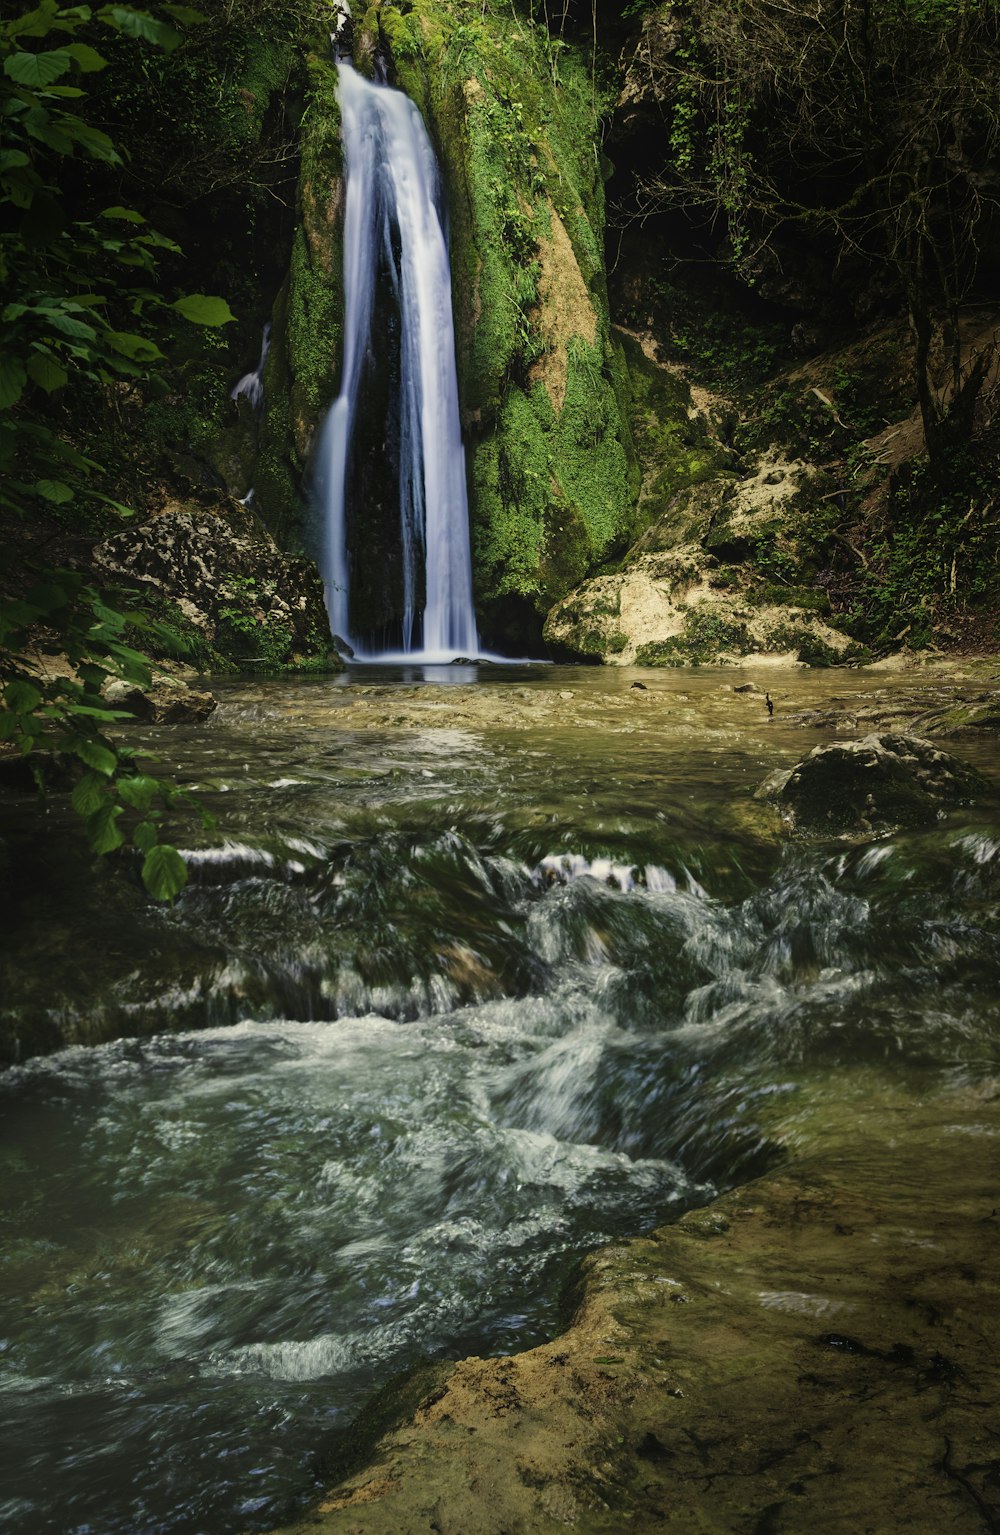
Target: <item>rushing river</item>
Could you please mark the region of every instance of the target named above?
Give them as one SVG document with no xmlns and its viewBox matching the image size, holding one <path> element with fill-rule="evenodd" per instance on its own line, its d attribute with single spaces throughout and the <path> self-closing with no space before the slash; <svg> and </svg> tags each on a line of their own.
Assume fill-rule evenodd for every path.
<svg viewBox="0 0 1000 1535">
<path fill-rule="evenodd" d="M 0 1080 L 4 1120 L 0 1286 L 0 1525 L 12 1535 L 133 1535 L 264 1530 L 303 1505 L 352 1417 L 380 1385 L 421 1359 L 522 1349 L 559 1330 L 561 1292 L 580 1254 L 616 1235 L 641 1232 L 772 1166 L 795 1140 L 799 1105 L 867 1077 L 913 1097 L 996 1070 L 1000 1035 L 1000 830 L 992 802 L 958 810 L 928 829 L 861 844 L 779 846 L 750 797 L 764 774 L 830 736 L 791 717 L 830 701 L 871 709 L 885 678 L 768 672 L 776 717 L 719 671 L 646 674 L 552 669 L 445 670 L 436 675 L 365 672 L 343 678 L 228 684 L 208 726 L 147 730 L 141 739 L 216 816 L 215 830 L 179 826 L 193 881 L 172 909 L 145 903 L 133 868 L 85 861 L 61 801 L 25 821 L 23 806 L 0 806 L 15 869 L 0 1012 L 9 1041 L 82 1043 L 14 1066 Z M 993 744 L 978 738 L 956 749 L 988 774 L 997 766 Z M 939 698 L 930 682 L 912 685 L 916 706 Z"/>
</svg>

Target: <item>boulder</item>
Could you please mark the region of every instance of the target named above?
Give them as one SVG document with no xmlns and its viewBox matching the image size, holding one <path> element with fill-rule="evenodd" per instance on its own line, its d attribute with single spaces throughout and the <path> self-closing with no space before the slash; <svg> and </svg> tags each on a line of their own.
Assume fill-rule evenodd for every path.
<svg viewBox="0 0 1000 1535">
<path fill-rule="evenodd" d="M 695 546 L 685 545 L 663 554 L 641 554 L 615 574 L 595 577 L 582 583 L 550 611 L 543 630 L 545 640 L 555 654 L 613 665 L 676 667 L 687 665 L 734 665 L 766 656 L 816 664 L 839 664 L 851 658 L 852 642 L 812 612 L 796 605 L 753 601 L 743 589 L 728 590 L 713 584 L 713 566 Z"/>
<path fill-rule="evenodd" d="M 206 508 L 171 503 L 145 523 L 104 541 L 93 553 L 96 566 L 109 574 L 138 581 L 172 601 L 215 649 L 237 660 L 268 660 L 277 663 L 330 651 L 329 629 L 319 574 L 312 560 L 283 553 L 247 510 L 235 504 L 230 516 Z"/>
<path fill-rule="evenodd" d="M 794 830 L 805 832 L 863 835 L 900 826 L 920 825 L 934 820 L 944 807 L 956 805 L 989 788 L 979 772 L 924 738 L 901 734 L 872 734 L 853 741 L 836 741 L 816 748 L 793 768 L 775 773 L 759 786 L 754 797 L 774 803 Z"/>
<path fill-rule="evenodd" d="M 197 722 L 205 719 L 217 708 L 217 700 L 211 692 L 192 689 L 179 680 L 157 678 L 150 687 L 144 689 L 119 679 L 109 682 L 103 690 L 105 699 L 112 707 L 126 710 L 140 720 L 154 724 Z"/>
</svg>

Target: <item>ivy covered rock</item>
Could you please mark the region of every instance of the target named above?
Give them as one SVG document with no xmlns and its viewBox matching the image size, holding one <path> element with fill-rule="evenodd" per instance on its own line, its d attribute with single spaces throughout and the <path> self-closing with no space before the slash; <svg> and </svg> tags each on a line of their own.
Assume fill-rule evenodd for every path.
<svg viewBox="0 0 1000 1535">
<path fill-rule="evenodd" d="M 911 734 L 872 734 L 855 741 L 837 741 L 816 748 L 795 767 L 772 774 L 756 791 L 756 798 L 773 802 L 793 829 L 803 832 L 861 835 L 900 826 L 920 825 L 934 820 L 942 808 L 956 805 L 988 790 L 988 784 L 976 770 L 928 740 Z"/>
</svg>

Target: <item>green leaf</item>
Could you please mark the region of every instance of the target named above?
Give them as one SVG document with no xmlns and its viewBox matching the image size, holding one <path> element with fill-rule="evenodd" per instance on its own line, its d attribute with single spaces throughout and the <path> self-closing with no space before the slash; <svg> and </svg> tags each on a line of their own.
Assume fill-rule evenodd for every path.
<svg viewBox="0 0 1000 1535">
<path fill-rule="evenodd" d="M 71 749 L 85 764 L 106 777 L 111 777 L 119 763 L 116 754 L 111 748 L 92 738 L 82 737 L 74 740 L 71 744 Z"/>
<path fill-rule="evenodd" d="M 89 816 L 101 808 L 106 801 L 106 792 L 107 780 L 95 773 L 87 772 L 80 780 L 73 790 L 71 801 L 74 811 L 81 816 Z"/>
<path fill-rule="evenodd" d="M 117 783 L 116 787 L 119 798 L 132 809 L 145 812 L 159 792 L 159 785 L 156 779 L 145 775 L 138 775 L 134 777 L 120 779 Z"/>
<path fill-rule="evenodd" d="M 115 658 L 123 675 L 129 680 L 139 681 L 144 686 L 150 683 L 149 660 L 139 651 L 106 638 L 103 645 L 109 655 Z"/>
<path fill-rule="evenodd" d="M 53 20 L 58 12 L 57 0 L 43 0 L 42 4 L 34 10 L 9 23 L 7 29 L 9 36 L 46 36 L 53 29 Z"/>
<path fill-rule="evenodd" d="M 27 370 L 32 380 L 49 394 L 65 385 L 68 380 L 68 372 L 49 354 L 36 352 L 29 360 Z"/>
<path fill-rule="evenodd" d="M 36 189 L 42 185 L 41 179 L 32 171 L 16 171 L 3 177 L 3 186 L 11 203 L 22 211 L 30 209 Z"/>
<path fill-rule="evenodd" d="M 158 832 L 156 826 L 147 820 L 136 825 L 132 833 L 132 842 L 140 851 L 147 853 L 158 844 Z"/>
<path fill-rule="evenodd" d="M 92 498 L 110 507 L 124 518 L 131 518 L 136 514 L 133 509 L 114 499 L 96 491 L 90 491 L 86 493 Z"/>
<path fill-rule="evenodd" d="M 63 504 L 73 499 L 74 493 L 71 487 L 62 482 L 45 479 L 34 482 L 33 488 L 36 494 L 53 504 Z"/>
<path fill-rule="evenodd" d="M 39 689 L 26 681 L 18 679 L 8 683 L 4 690 L 4 702 L 7 708 L 18 714 L 30 714 L 42 703 L 43 695 Z"/>
<path fill-rule="evenodd" d="M 194 8 L 184 4 L 164 3 L 161 8 L 183 26 L 193 26 L 206 23 L 208 19 L 206 15 Z"/>
<path fill-rule="evenodd" d="M 103 70 L 107 65 L 107 61 L 91 46 L 81 43 L 66 44 L 64 51 L 71 56 L 83 73 L 88 73 Z"/>
<path fill-rule="evenodd" d="M 137 334 L 112 331 L 108 333 L 106 338 L 114 350 L 131 359 L 143 362 L 151 362 L 161 359 L 163 355 L 159 348 L 151 341 Z"/>
<path fill-rule="evenodd" d="M 62 118 L 59 125 L 69 136 L 74 141 L 80 144 L 92 157 L 113 165 L 121 164 L 121 158 L 109 136 L 102 131 L 78 119 L 66 116 Z"/>
<path fill-rule="evenodd" d="M 38 584 L 30 588 L 25 597 L 26 602 L 31 604 L 35 611 L 35 616 L 48 615 L 66 606 L 71 599 L 71 595 L 62 584 L 53 581 Z"/>
<path fill-rule="evenodd" d="M 123 7 L 113 7 L 111 11 L 111 24 L 126 35 L 134 38 L 151 42 L 162 47 L 167 51 L 173 51 L 181 41 L 181 35 L 172 27 L 158 20 L 146 12 Z"/>
<path fill-rule="evenodd" d="M 235 320 L 227 302 L 222 298 L 200 294 L 183 295 L 169 306 L 193 323 L 210 327 L 220 326 Z"/>
<path fill-rule="evenodd" d="M 59 49 L 41 53 L 15 52 L 4 60 L 4 72 L 10 79 L 34 89 L 49 84 L 57 79 L 71 67 L 71 57 L 66 49 Z"/>
<path fill-rule="evenodd" d="M 103 210 L 99 216 L 103 218 L 122 220 L 132 223 L 141 224 L 147 222 L 142 214 L 133 209 L 121 206 L 113 206 Z"/>
<path fill-rule="evenodd" d="M 93 326 L 79 320 L 61 310 L 40 310 L 39 312 L 50 325 L 62 333 L 69 336 L 89 340 L 96 340 L 97 333 Z"/>
<path fill-rule="evenodd" d="M 156 900 L 172 900 L 184 887 L 187 881 L 187 869 L 183 859 L 174 847 L 166 845 L 157 845 L 150 848 L 143 862 L 142 877 L 147 889 Z"/>
<path fill-rule="evenodd" d="M 48 111 L 42 107 L 38 106 L 23 114 L 19 120 L 24 129 L 35 138 L 60 154 L 71 156 L 74 152 L 72 139 L 54 123 Z"/>
<path fill-rule="evenodd" d="M 20 359 L 9 355 L 0 354 L 0 409 L 6 409 L 15 404 L 22 394 L 27 378 L 24 366 Z"/>
<path fill-rule="evenodd" d="M 29 158 L 23 151 L 14 149 L 0 152 L 0 175 L 12 169 L 25 167 L 30 164 Z"/>
<path fill-rule="evenodd" d="M 77 703 L 73 703 L 73 717 L 83 717 L 96 720 L 103 723 L 112 723 L 119 720 L 134 720 L 135 716 L 131 711 L 94 707 Z"/>
<path fill-rule="evenodd" d="M 181 253 L 181 247 L 173 241 L 154 230 L 150 230 L 135 239 L 133 243 L 153 248 L 166 250 L 176 253 Z"/>
<path fill-rule="evenodd" d="M 92 849 L 97 853 L 102 854 L 114 851 L 122 845 L 125 839 L 123 834 L 116 824 L 122 812 L 122 807 L 108 802 L 87 816 L 87 834 Z"/>
</svg>

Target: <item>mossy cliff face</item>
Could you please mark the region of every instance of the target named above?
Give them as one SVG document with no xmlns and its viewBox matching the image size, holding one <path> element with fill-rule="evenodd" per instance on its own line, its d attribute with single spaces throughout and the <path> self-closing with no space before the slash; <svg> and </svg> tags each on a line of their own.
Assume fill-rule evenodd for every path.
<svg viewBox="0 0 1000 1535">
<path fill-rule="evenodd" d="M 355 58 L 363 70 L 380 49 L 389 59 L 393 81 L 418 103 L 438 150 L 447 186 L 461 404 L 468 451 L 476 601 L 485 635 L 502 643 L 538 635 L 542 614 L 601 561 L 631 543 L 639 479 L 628 417 L 629 385 L 621 348 L 610 332 L 603 254 L 603 187 L 590 63 L 515 12 L 479 3 L 382 2 L 356 17 Z"/>
<path fill-rule="evenodd" d="M 294 233 L 288 277 L 278 296 L 272 316 L 272 341 L 264 374 L 264 398 L 253 479 L 256 505 L 267 523 L 283 543 L 310 542 L 307 524 L 307 469 L 317 426 L 336 393 L 339 378 L 343 304 L 341 216 L 343 169 L 335 65 L 317 46 L 307 57 L 307 93 L 300 146 L 301 166 L 297 191 L 298 222 Z"/>
</svg>

